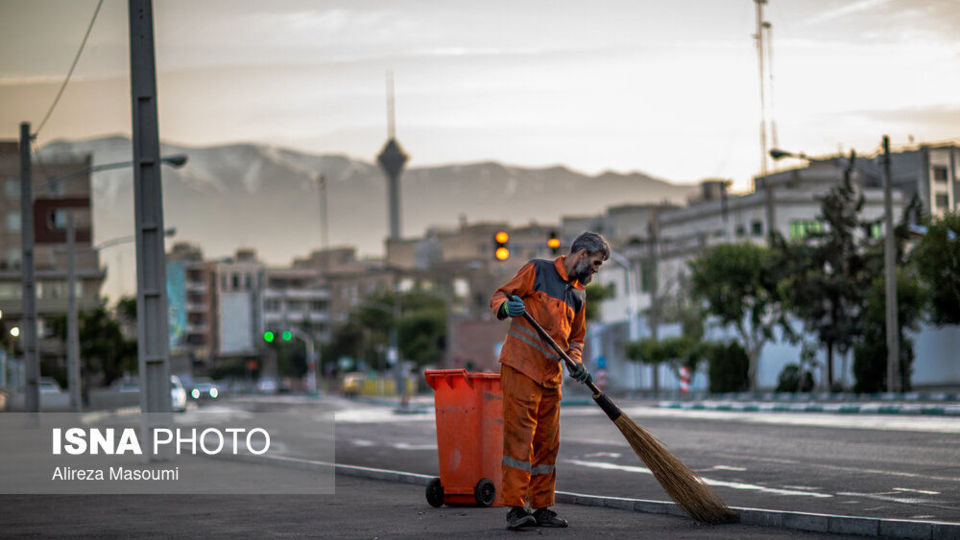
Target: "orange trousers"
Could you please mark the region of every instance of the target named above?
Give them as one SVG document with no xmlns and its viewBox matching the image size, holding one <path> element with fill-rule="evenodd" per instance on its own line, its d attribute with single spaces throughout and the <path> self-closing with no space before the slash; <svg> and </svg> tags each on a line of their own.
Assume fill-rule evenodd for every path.
<svg viewBox="0 0 960 540">
<path fill-rule="evenodd" d="M 504 435 L 503 441 L 502 484 L 503 505 L 524 507 L 528 501 L 532 509 L 546 508 L 555 505 L 556 463 L 559 445 L 560 388 L 544 388 L 522 373 L 506 365 L 501 364 L 501 382 L 503 394 Z"/>
</svg>

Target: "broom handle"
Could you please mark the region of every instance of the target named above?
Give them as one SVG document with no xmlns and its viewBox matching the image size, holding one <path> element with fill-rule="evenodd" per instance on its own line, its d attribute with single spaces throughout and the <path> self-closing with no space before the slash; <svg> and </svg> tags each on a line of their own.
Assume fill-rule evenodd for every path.
<svg viewBox="0 0 960 540">
<path fill-rule="evenodd" d="M 524 311 L 523 316 L 526 321 L 530 323 L 543 340 L 547 342 L 553 349 L 563 360 L 571 372 L 576 366 L 576 362 L 572 360 L 530 314 Z M 602 391 L 591 381 L 584 384 L 592 391 L 595 396 L 601 395 Z"/>
</svg>

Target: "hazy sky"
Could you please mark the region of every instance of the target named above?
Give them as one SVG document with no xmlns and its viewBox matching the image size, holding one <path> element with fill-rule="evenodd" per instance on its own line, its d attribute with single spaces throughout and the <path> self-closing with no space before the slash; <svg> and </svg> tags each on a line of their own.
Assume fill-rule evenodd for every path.
<svg viewBox="0 0 960 540">
<path fill-rule="evenodd" d="M 730 177 L 742 191 L 759 169 L 759 113 L 754 4 L 752 0 L 618 1 L 433 1 L 155 0 L 161 138 L 193 146 L 242 141 L 272 143 L 319 153 L 344 153 L 371 161 L 386 139 L 384 71 L 396 72 L 398 137 L 412 159 L 409 166 L 491 159 L 524 166 L 563 164 L 585 172 L 641 170 L 672 181 L 693 182 L 705 177 Z M 956 0 L 769 0 L 765 17 L 773 24 L 776 119 L 781 147 L 810 154 L 835 152 L 839 147 L 872 153 L 887 132 L 895 145 L 960 138 L 960 3 Z M 0 138 L 16 138 L 20 121 L 39 122 L 53 98 L 82 37 L 97 0 L 0 0 Z M 106 0 L 85 52 L 58 109 L 40 135 L 40 144 L 62 137 L 83 138 L 130 131 L 126 1 Z"/>
</svg>

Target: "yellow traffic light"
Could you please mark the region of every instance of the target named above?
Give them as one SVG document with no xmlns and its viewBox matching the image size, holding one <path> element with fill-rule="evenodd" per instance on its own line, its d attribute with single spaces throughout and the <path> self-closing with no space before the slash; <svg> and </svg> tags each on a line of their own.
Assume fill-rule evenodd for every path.
<svg viewBox="0 0 960 540">
<path fill-rule="evenodd" d="M 550 238 L 548 241 L 548 246 L 553 249 L 558 249 L 560 246 L 560 240 L 556 238 Z"/>
<path fill-rule="evenodd" d="M 510 254 L 509 249 L 505 247 L 498 247 L 495 252 L 495 258 L 500 261 L 508 260 Z"/>
<path fill-rule="evenodd" d="M 500 231 L 495 234 L 495 242 L 499 244 L 505 244 L 509 241 L 509 236 L 507 232 L 503 231 Z"/>
</svg>

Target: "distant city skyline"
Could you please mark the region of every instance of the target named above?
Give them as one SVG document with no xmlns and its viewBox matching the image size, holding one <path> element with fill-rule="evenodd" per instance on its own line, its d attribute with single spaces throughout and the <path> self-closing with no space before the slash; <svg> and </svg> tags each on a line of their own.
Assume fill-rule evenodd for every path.
<svg viewBox="0 0 960 540">
<path fill-rule="evenodd" d="M 623 1 L 581 2 L 331 1 L 238 2 L 163 0 L 155 4 L 161 138 L 174 143 L 200 145 L 240 142 L 268 143 L 316 153 L 342 153 L 372 162 L 386 138 L 385 72 L 392 69 L 396 82 L 397 136 L 411 157 L 410 166 L 491 160 L 531 167 L 560 164 L 594 175 L 605 170 L 640 171 L 674 182 L 693 182 L 710 177 L 728 178 L 743 192 L 760 169 L 758 73 L 754 44 L 755 4 L 750 0 L 704 0 L 675 3 Z M 882 134 L 888 133 L 895 145 L 960 138 L 960 3 L 949 0 L 769 0 L 765 17 L 773 24 L 775 112 L 781 148 L 814 155 L 855 149 L 866 154 L 876 151 Z M 39 122 L 56 93 L 96 5 L 96 0 L 0 1 L 0 137 L 15 139 L 20 121 Z M 106 0 L 72 81 L 38 141 L 89 138 L 130 131 L 126 1 Z"/>
</svg>

